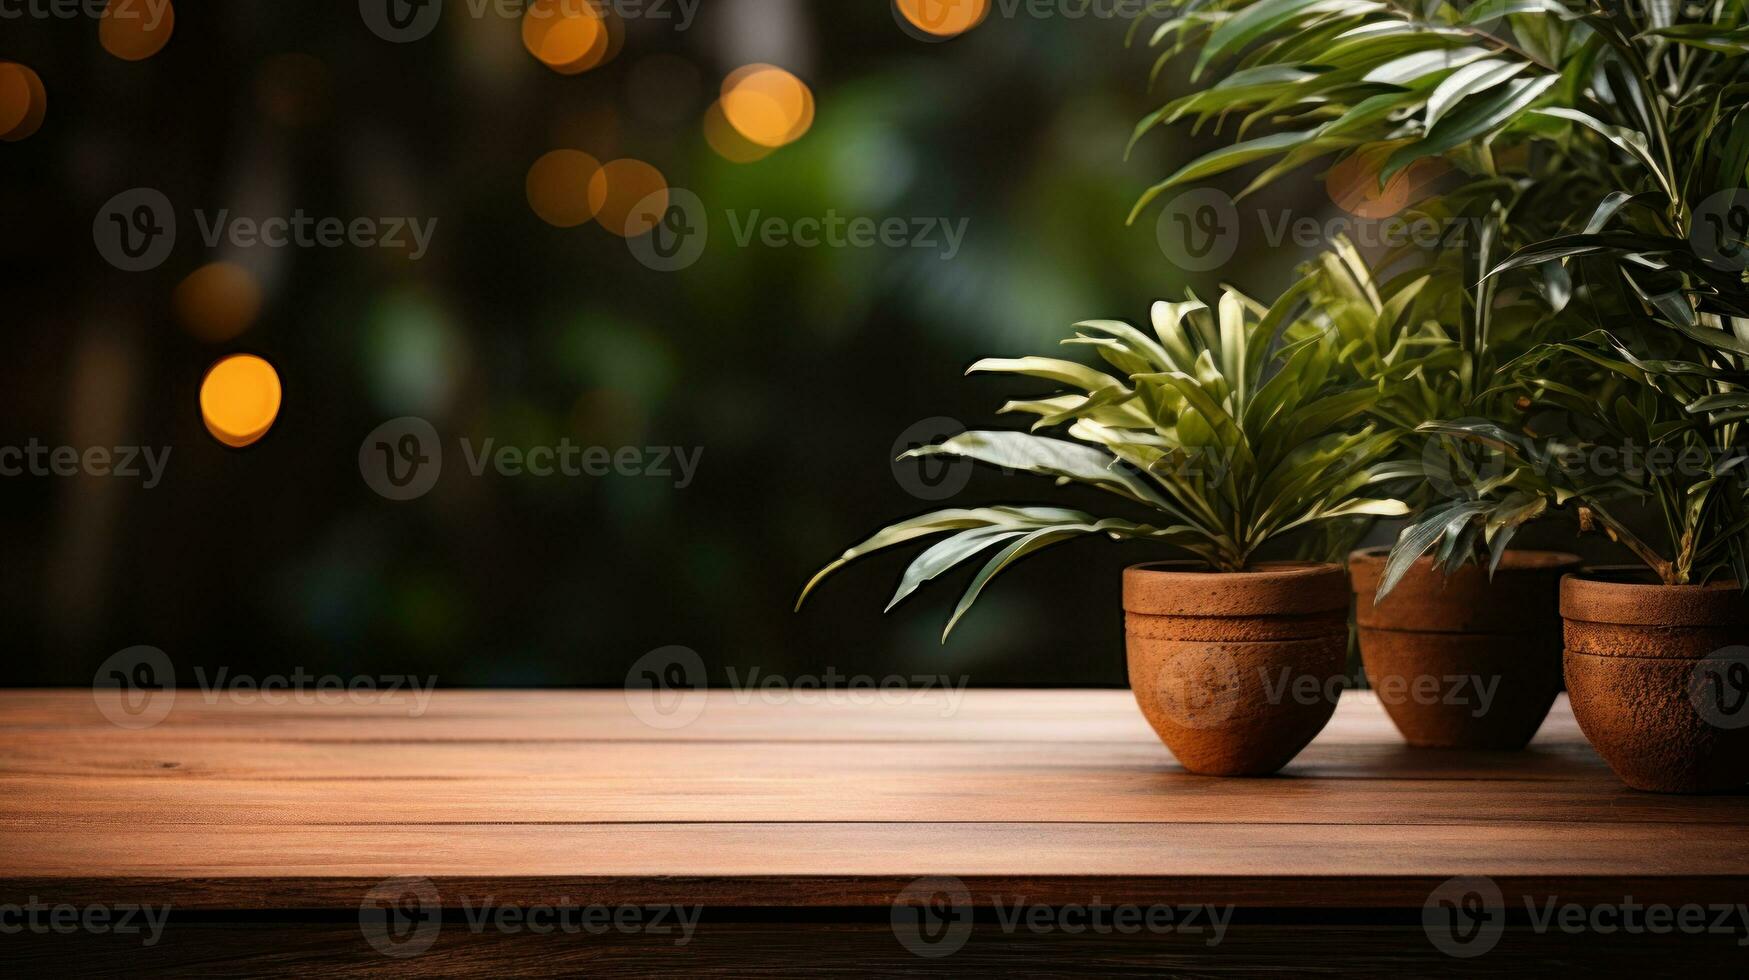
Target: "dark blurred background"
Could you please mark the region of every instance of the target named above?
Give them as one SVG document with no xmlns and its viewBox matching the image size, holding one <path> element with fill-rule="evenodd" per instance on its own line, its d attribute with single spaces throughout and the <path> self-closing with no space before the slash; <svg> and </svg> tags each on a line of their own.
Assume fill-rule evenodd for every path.
<svg viewBox="0 0 1749 980">
<path fill-rule="evenodd" d="M 1039 387 L 961 374 L 977 356 L 1048 353 L 1078 318 L 1145 319 L 1149 301 L 1226 280 L 1267 296 L 1307 253 L 1248 235 L 1221 269 L 1188 275 L 1166 257 L 1151 213 L 1124 225 L 1141 190 L 1223 135 L 1157 132 L 1123 159 L 1132 126 L 1178 84 L 1172 71 L 1148 94 L 1149 49 L 1124 47 L 1128 19 L 997 2 L 983 24 L 941 44 L 904 29 L 888 0 L 703 0 L 692 19 L 625 16 L 610 60 L 574 75 L 554 71 L 524 48 L 521 19 L 480 0 L 450 0 L 429 37 L 393 44 L 372 32 L 355 1 L 180 3 L 168 43 L 137 61 L 115 55 L 91 17 L 0 19 L 0 57 L 35 70 L 48 96 L 40 131 L 0 147 L 6 322 L 13 348 L 0 369 L 1 445 L 171 446 L 161 484 L 110 477 L 7 476 L 1 547 L 6 648 L 0 683 L 84 685 L 110 653 L 141 643 L 163 648 L 180 668 L 436 675 L 443 685 L 619 685 L 636 657 L 670 643 L 697 649 L 716 679 L 727 666 L 777 673 L 954 674 L 977 684 L 1123 684 L 1119 568 L 1168 554 L 1087 540 L 1005 572 L 943 647 L 937 640 L 964 578 L 935 583 L 889 616 L 880 612 L 912 551 L 882 556 L 839 572 L 798 615 L 790 610 L 803 581 L 839 551 L 886 522 L 938 506 L 909 491 L 933 478 L 891 462 L 893 446 L 930 418 L 986 427 L 1003 400 Z M 679 272 L 652 270 L 598 222 L 556 228 L 535 214 L 524 182 L 542 154 L 565 148 L 645 162 L 704 202 L 713 224 L 704 255 Z M 817 112 L 806 133 L 754 163 L 730 162 L 706 139 L 705 122 L 726 75 L 755 62 L 781 66 L 810 86 Z M 386 248 L 207 248 L 193 211 L 241 216 L 414 216 L 438 222 L 427 255 Z M 470 476 L 456 441 L 670 447 L 702 452 L 696 478 Z M 968 221 L 962 249 L 738 246 L 723 211 L 746 217 L 894 216 Z M 234 351 L 263 355 L 283 379 L 283 406 L 265 439 L 236 450 L 208 435 L 197 397 L 207 368 Z M 428 495 L 400 503 L 377 495 L 360 475 L 360 442 L 386 419 L 424 417 L 444 438 L 444 472 Z M 93 245 L 93 220 L 116 193 L 154 187 L 175 204 L 180 234 L 162 266 L 136 274 L 112 268 Z M 974 472 L 958 501 L 1081 502 L 1038 479 Z M 1334 209 L 1312 170 L 1276 189 L 1272 205 L 1315 215 Z M 201 321 L 242 306 L 234 337 Z"/>
</svg>

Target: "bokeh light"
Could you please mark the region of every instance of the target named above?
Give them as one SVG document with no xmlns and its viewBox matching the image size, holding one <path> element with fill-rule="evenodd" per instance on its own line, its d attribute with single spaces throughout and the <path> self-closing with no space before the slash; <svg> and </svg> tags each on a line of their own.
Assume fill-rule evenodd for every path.
<svg viewBox="0 0 1749 980">
<path fill-rule="evenodd" d="M 240 265 L 221 261 L 202 266 L 183 279 L 173 294 L 173 305 L 179 320 L 192 336 L 207 342 L 220 342 L 232 339 L 244 332 L 255 322 L 262 306 L 262 290 L 254 275 Z"/>
<path fill-rule="evenodd" d="M 536 0 L 524 14 L 521 30 L 524 45 L 535 58 L 561 74 L 577 74 L 605 63 L 617 52 L 616 25 L 610 24 L 611 16 L 602 14 L 590 0 Z"/>
<path fill-rule="evenodd" d="M 1447 171 L 1446 165 L 1434 158 L 1422 158 L 1396 173 L 1381 186 L 1380 173 L 1394 146 L 1386 146 L 1349 155 L 1332 167 L 1325 177 L 1326 192 L 1334 203 L 1349 213 L 1366 220 L 1378 220 L 1394 216 L 1431 192 L 1431 184 Z"/>
<path fill-rule="evenodd" d="M 400 286 L 381 293 L 371 305 L 358 336 L 359 362 L 364 366 L 372 401 L 383 413 L 410 413 L 425 416 L 449 414 L 459 386 L 475 361 L 468 336 L 441 297 L 424 288 Z"/>
<path fill-rule="evenodd" d="M 274 424 L 281 406 L 282 390 L 278 373 L 264 358 L 249 354 L 234 354 L 221 359 L 210 368 L 200 387 L 200 405 L 203 420 L 209 432 L 221 443 L 234 448 L 243 448 L 260 440 Z"/>
<path fill-rule="evenodd" d="M 589 154 L 575 149 L 562 149 L 543 154 L 529 169 L 525 183 L 526 195 L 531 209 L 544 221 L 556 227 L 569 228 L 586 223 L 595 216 L 596 208 L 591 199 L 591 181 L 601 168 L 600 162 Z"/>
<path fill-rule="evenodd" d="M 742 137 L 758 145 L 774 148 L 789 144 L 804 135 L 812 125 L 815 111 L 814 97 L 809 87 L 789 71 L 772 65 L 758 64 L 743 67 L 730 74 L 723 84 L 720 106 L 725 118 Z"/>
<path fill-rule="evenodd" d="M 608 41 L 606 50 L 598 61 L 587 67 L 598 67 L 614 60 L 624 47 L 625 35 L 624 23 L 612 4 L 601 3 L 597 0 L 591 5 L 596 6 L 607 30 Z"/>
<path fill-rule="evenodd" d="M 139 61 L 157 54 L 169 41 L 174 30 L 175 14 L 171 0 L 110 0 L 99 22 L 99 38 L 104 49 L 115 57 L 129 61 Z"/>
<path fill-rule="evenodd" d="M 596 171 L 589 183 L 589 201 L 597 219 L 604 228 L 623 237 L 632 238 L 650 231 L 666 210 L 668 184 L 660 171 L 648 163 L 630 158 L 612 161 Z M 653 196 L 650 207 L 639 209 L 638 204 Z"/>
<path fill-rule="evenodd" d="M 722 157 L 734 163 L 752 163 L 763 159 L 774 152 L 774 148 L 756 144 L 742 136 L 728 121 L 723 112 L 721 102 L 714 102 L 706 112 L 702 124 L 707 144 Z"/>
<path fill-rule="evenodd" d="M 990 12 L 990 0 L 893 0 L 897 12 L 908 22 L 922 32 L 938 37 L 947 38 L 959 35 L 981 24 Z"/>
<path fill-rule="evenodd" d="M 47 100 L 46 90 L 38 74 L 28 67 L 14 62 L 0 62 L 0 140 L 15 142 L 33 135 L 40 127 L 45 117 Z"/>
</svg>

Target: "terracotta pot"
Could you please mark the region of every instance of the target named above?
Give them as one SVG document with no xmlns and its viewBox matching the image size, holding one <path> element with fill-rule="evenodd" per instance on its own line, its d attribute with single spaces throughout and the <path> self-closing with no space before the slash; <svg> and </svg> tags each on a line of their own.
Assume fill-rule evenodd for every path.
<svg viewBox="0 0 1749 980">
<path fill-rule="evenodd" d="M 1561 625 L 1557 602 L 1561 576 L 1580 567 L 1577 555 L 1537 551 L 1507 551 L 1490 582 L 1486 569 L 1469 563 L 1448 576 L 1434 569 L 1431 558 L 1418 559 L 1381 604 L 1372 601 L 1384 572 L 1388 547 L 1355 551 L 1349 558 L 1359 644 L 1365 675 L 1384 708 L 1409 744 L 1428 748 L 1520 749 L 1535 735 L 1561 688 Z"/>
<path fill-rule="evenodd" d="M 1654 583 L 1641 569 L 1597 569 L 1564 577 L 1561 587 L 1561 612 L 1565 621 L 1565 674 L 1574 714 L 1588 740 L 1624 783 L 1638 790 L 1686 793 L 1742 789 L 1749 780 L 1749 645 L 1749 602 L 1734 583 L 1718 583 L 1707 586 L 1667 586 Z"/>
<path fill-rule="evenodd" d="M 1180 763 L 1193 773 L 1230 776 L 1270 774 L 1285 765 L 1319 733 L 1332 715 L 1342 684 L 1346 659 L 1348 587 L 1341 566 L 1327 563 L 1269 563 L 1239 574 L 1211 572 L 1197 562 L 1167 562 L 1133 566 L 1125 571 L 1123 592 L 1130 682 L 1143 714 Z"/>
</svg>

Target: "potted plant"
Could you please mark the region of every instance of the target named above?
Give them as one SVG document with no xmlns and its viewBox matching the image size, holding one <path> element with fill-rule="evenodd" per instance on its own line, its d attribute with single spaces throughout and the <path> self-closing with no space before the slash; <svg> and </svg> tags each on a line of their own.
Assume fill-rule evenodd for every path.
<svg viewBox="0 0 1749 980">
<path fill-rule="evenodd" d="M 1321 156 L 1388 148 L 1378 172 L 1382 184 L 1422 160 L 1441 156 L 1482 187 L 1505 178 L 1523 192 L 1505 214 L 1517 246 L 1481 283 L 1528 271 L 1551 307 L 1575 312 L 1589 325 L 1501 365 L 1493 393 L 1512 397 L 1517 418 L 1443 419 L 1420 427 L 1493 450 L 1486 491 L 1452 494 L 1403 533 L 1392 564 L 1465 552 L 1465 538 L 1499 536 L 1532 514 L 1575 500 L 1584 524 L 1601 528 L 1644 563 L 1635 576 L 1617 571 L 1568 576 L 1562 581 L 1566 681 L 1582 729 L 1623 780 L 1638 788 L 1683 791 L 1741 787 L 1748 777 L 1749 665 L 1742 662 L 1749 577 L 1742 423 L 1749 415 L 1749 296 L 1744 285 L 1749 233 L 1749 86 L 1743 75 L 1749 35 L 1740 3 L 1671 4 L 1638 0 L 1602 5 L 1563 0 L 1407 7 L 1266 0 L 1191 0 L 1154 40 L 1205 38 L 1198 66 L 1243 51 L 1243 67 L 1191 101 L 1171 104 L 1144 125 L 1192 112 L 1247 112 L 1243 126 L 1274 119 L 1279 129 L 1195 160 L 1152 192 L 1252 161 L 1274 160 L 1259 182 Z M 1477 302 L 1477 321 L 1495 314 L 1495 302 Z"/>
<path fill-rule="evenodd" d="M 1421 516 L 1397 548 L 1367 548 L 1349 555 L 1358 645 L 1368 684 L 1410 745 L 1435 748 L 1520 749 L 1535 735 L 1562 687 L 1562 639 L 1557 607 L 1558 582 L 1581 561 L 1570 553 L 1507 549 L 1519 526 L 1546 511 L 1548 498 L 1537 492 L 1545 483 L 1533 469 L 1487 467 L 1463 446 L 1420 430 L 1427 419 L 1464 416 L 1500 417 L 1515 414 L 1512 399 L 1474 383 L 1500 367 L 1500 349 L 1512 351 L 1559 321 L 1537 296 L 1497 304 L 1483 301 L 1495 322 L 1451 336 L 1443 323 L 1472 323 L 1477 305 L 1444 261 L 1417 270 L 1420 275 L 1376 285 L 1352 247 L 1340 238 L 1322 258 L 1330 288 L 1313 299 L 1335 322 L 1353 324 L 1351 350 L 1362 376 L 1384 376 L 1405 350 L 1429 349 L 1411 383 L 1390 387 L 1371 412 L 1405 435 L 1400 444 L 1422 471 L 1414 489 L 1401 494 Z M 1383 309 L 1399 310 L 1385 350 L 1364 331 Z M 1454 247 L 1444 258 L 1461 259 L 1464 252 Z M 1491 522 L 1471 516 L 1485 511 L 1497 518 Z"/>
<path fill-rule="evenodd" d="M 1399 247 L 1379 261 L 1392 275 L 1378 282 L 1350 244 L 1336 237 L 1321 258 L 1326 286 L 1313 298 L 1337 324 L 1355 323 L 1346 335 L 1362 376 L 1382 376 L 1406 350 L 1426 352 L 1413 382 L 1387 390 L 1372 413 L 1410 436 L 1398 443 L 1406 457 L 1424 462 L 1426 481 L 1405 496 L 1420 519 L 1388 561 L 1385 548 L 1357 551 L 1350 557 L 1362 664 L 1385 709 L 1411 745 L 1516 749 L 1531 739 L 1561 688 L 1561 630 L 1555 594 L 1562 574 L 1579 566 L 1574 554 L 1507 550 L 1519 526 L 1548 512 L 1552 488 L 1531 468 L 1479 468 L 1471 450 L 1419 427 L 1431 419 L 1466 419 L 1515 426 L 1524 414 L 1518 395 L 1489 384 L 1499 368 L 1544 339 L 1577 333 L 1568 305 L 1574 288 L 1561 267 L 1524 268 L 1484 279 L 1503 251 L 1558 231 L 1583 199 L 1583 182 L 1544 181 L 1530 156 L 1500 132 L 1526 120 L 1522 110 L 1556 85 L 1524 63 L 1543 57 L 1492 33 L 1504 16 L 1521 25 L 1523 8 L 1314 4 L 1252 0 L 1191 1 L 1153 31 L 1150 43 L 1163 48 L 1156 75 L 1182 50 L 1197 49 L 1193 81 L 1211 66 L 1237 59 L 1238 68 L 1212 84 L 1170 101 L 1136 127 L 1138 141 L 1154 126 L 1189 118 L 1200 126 L 1240 118 L 1238 141 L 1194 159 L 1144 194 L 1131 218 L 1166 191 L 1248 164 L 1269 163 L 1246 187 L 1240 198 L 1313 161 L 1331 161 L 1333 195 L 1344 181 L 1382 218 L 1396 210 L 1399 225 L 1440 229 L 1435 248 Z M 1430 162 L 1449 188 L 1411 207 L 1408 177 Z M 1543 132 L 1582 124 L 1559 116 L 1532 116 Z M 1563 37 L 1532 32 L 1540 48 L 1563 49 Z M 1264 125 L 1274 132 L 1242 138 Z"/>
<path fill-rule="evenodd" d="M 946 625 L 949 632 L 992 578 L 1016 559 L 1083 534 L 1151 542 L 1195 558 L 1135 565 L 1124 572 L 1123 593 L 1131 684 L 1143 713 L 1180 762 L 1191 772 L 1219 775 L 1265 775 L 1288 763 L 1322 728 L 1332 713 L 1346 663 L 1348 588 L 1340 564 L 1260 561 L 1263 545 L 1298 528 L 1349 515 L 1402 515 L 1402 502 L 1369 495 L 1369 489 L 1409 472 L 1391 456 L 1397 437 L 1361 420 L 1380 395 L 1377 381 L 1358 377 L 1343 363 L 1339 337 L 1306 298 L 1313 286 L 1306 280 L 1266 308 L 1229 289 L 1212 310 L 1196 300 L 1153 305 L 1150 333 L 1119 321 L 1085 321 L 1065 343 L 1093 347 L 1108 368 L 1042 356 L 978 361 L 970 371 L 1017 374 L 1053 382 L 1064 391 L 1004 405 L 1003 410 L 1036 416 L 1030 431 L 970 431 L 907 455 L 950 455 L 1104 490 L 1151 515 L 1148 523 L 1054 507 L 1006 505 L 936 511 L 886 527 L 827 565 L 803 588 L 802 599 L 827 575 L 862 555 L 936 534 L 950 535 L 921 552 L 902 576 L 893 605 L 928 581 L 992 548 Z M 1066 439 L 1037 433 L 1062 428 Z"/>
<path fill-rule="evenodd" d="M 1723 3 L 1682 7 L 1635 3 L 1582 17 L 1589 36 L 1566 61 L 1565 104 L 1545 111 L 1582 124 L 1571 156 L 1614 183 L 1570 233 L 1520 248 L 1498 270 L 1562 268 L 1588 286 L 1577 297 L 1599 328 L 1568 343 L 1545 345 L 1512 367 L 1507 380 L 1552 409 L 1580 451 L 1561 456 L 1561 475 L 1589 485 L 1566 487 L 1579 500 L 1585 525 L 1600 528 L 1642 562 L 1638 569 L 1599 569 L 1565 578 L 1560 598 L 1566 637 L 1565 672 L 1575 714 L 1588 739 L 1624 782 L 1638 789 L 1677 792 L 1740 789 L 1749 778 L 1749 573 L 1749 432 L 1749 287 L 1745 287 L 1749 225 L 1749 85 L 1744 81 L 1745 15 L 1741 6 Z M 1519 459 L 1537 449 L 1508 439 L 1494 444 Z M 1464 437 L 1493 441 L 1495 435 L 1458 428 Z"/>
</svg>

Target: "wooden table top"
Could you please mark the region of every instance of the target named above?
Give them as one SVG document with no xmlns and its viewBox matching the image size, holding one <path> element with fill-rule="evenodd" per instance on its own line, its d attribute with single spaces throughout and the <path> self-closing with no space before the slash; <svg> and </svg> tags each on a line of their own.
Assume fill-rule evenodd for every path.
<svg viewBox="0 0 1749 980">
<path fill-rule="evenodd" d="M 0 692 L 0 890 L 107 901 L 147 895 L 188 909 L 350 908 L 387 876 L 425 876 L 443 893 L 492 893 L 498 901 L 711 902 L 742 907 L 883 905 L 919 875 L 956 875 L 974 890 L 1029 894 L 1034 900 L 1205 901 L 1272 907 L 1414 907 L 1448 877 L 1472 874 L 1577 901 L 1740 901 L 1749 891 L 1749 796 L 1664 797 L 1624 789 L 1584 742 L 1563 699 L 1526 752 L 1417 751 L 1404 746 L 1373 698 L 1350 691 L 1325 732 L 1278 778 L 1224 779 L 1187 775 L 1147 727 L 1127 691 L 966 691 L 957 705 L 939 692 L 901 703 L 761 703 L 759 697 L 712 691 L 691 724 L 661 729 L 641 722 L 625 692 L 436 692 L 421 714 L 410 697 L 370 705 L 208 704 L 197 690 L 181 692 L 166 720 L 136 731 L 107 722 L 89 691 Z"/>
</svg>

